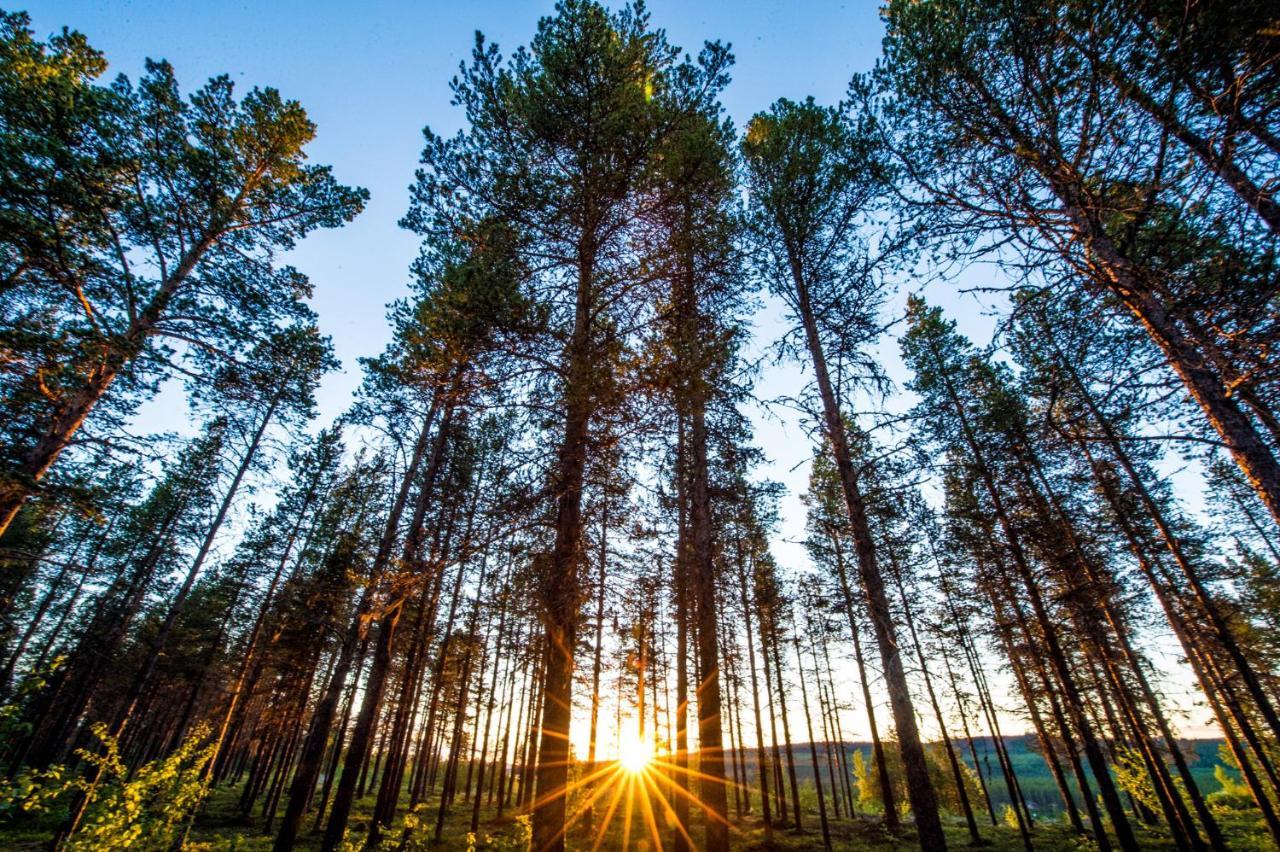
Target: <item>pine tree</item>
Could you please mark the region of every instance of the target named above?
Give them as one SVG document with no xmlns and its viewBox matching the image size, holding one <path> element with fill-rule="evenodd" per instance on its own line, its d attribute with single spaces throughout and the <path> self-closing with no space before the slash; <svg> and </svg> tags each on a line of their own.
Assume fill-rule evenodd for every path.
<svg viewBox="0 0 1280 852">
<path fill-rule="evenodd" d="M 752 231 L 758 243 L 759 262 L 772 291 L 783 297 L 799 330 L 818 388 L 822 429 L 836 463 L 857 558 L 858 569 L 884 671 L 921 847 L 941 850 L 947 845 L 937 813 L 937 798 L 929 777 L 882 574 L 866 516 L 865 502 L 851 455 L 845 421 L 848 391 L 840 380 L 857 381 L 856 376 L 832 375 L 829 363 L 873 366 L 862 350 L 874 340 L 883 269 L 895 259 L 891 250 L 876 254 L 855 239 L 853 230 L 860 217 L 868 216 L 879 192 L 877 156 L 869 134 L 834 110 L 822 109 L 811 101 L 800 104 L 784 101 L 752 119 L 744 145 L 752 193 Z"/>
<path fill-rule="evenodd" d="M 635 198 L 654 152 L 674 121 L 697 112 L 702 102 L 686 103 L 673 73 L 678 53 L 649 27 L 647 13 L 637 5 L 612 14 L 596 3 L 571 1 L 560 4 L 555 15 L 542 19 L 530 47 L 504 63 L 496 48 L 478 38 L 472 62 L 454 83 L 455 95 L 466 111 L 469 130 L 450 141 L 429 134 L 408 223 L 420 231 L 449 231 L 458 218 L 498 217 L 521 225 L 522 248 L 545 272 L 529 282 L 540 310 L 545 310 L 543 346 L 555 353 L 539 367 L 550 380 L 548 403 L 558 412 L 551 482 L 556 499 L 554 544 L 539 566 L 547 652 L 532 843 L 539 848 L 562 849 L 568 772 L 567 746 L 581 591 L 584 480 L 599 412 L 615 405 L 620 358 L 628 342 L 620 332 L 635 305 L 633 258 L 626 245 L 636 214 Z M 710 73 L 716 88 L 724 84 L 719 73 Z"/>
<path fill-rule="evenodd" d="M 146 74 L 136 85 L 122 77 L 107 89 L 93 83 L 106 64 L 79 34 L 68 33 L 45 45 L 34 40 L 23 15 L 5 15 L 0 40 L 8 66 L 0 109 L 16 118 L 2 151 L 6 216 L 4 312 L 13 321 L 29 315 L 37 332 L 12 339 L 14 371 L 6 371 L 4 407 L 17 415 L 12 429 L 7 429 L 5 476 L 0 488 L 0 534 L 121 376 L 125 398 L 170 371 L 178 351 L 240 353 L 265 339 L 281 323 L 308 319 L 308 283 L 296 270 L 273 263 L 272 252 L 289 248 L 315 228 L 337 227 L 360 212 L 368 193 L 337 184 L 327 167 L 303 164 L 303 150 L 316 133 L 300 103 L 285 100 L 275 89 L 255 89 L 237 101 L 229 76 L 215 77 L 184 102 L 170 64 L 148 61 Z M 43 122 L 39 103 L 60 97 L 72 108 L 52 108 L 56 123 Z M 50 203 L 61 213 L 55 225 L 32 213 Z M 76 252 L 63 256 L 60 248 L 67 237 L 79 243 Z M 26 152 L 44 149 L 50 156 L 29 157 Z"/>
<path fill-rule="evenodd" d="M 894 3 L 886 11 L 888 31 L 880 78 L 903 169 L 943 214 L 936 230 L 974 242 L 1001 233 L 1025 247 L 1023 261 L 1052 273 L 1073 273 L 1074 283 L 1101 297 L 1145 332 L 1278 524 L 1280 520 L 1280 465 L 1276 458 L 1274 415 L 1255 383 L 1272 372 L 1267 354 L 1253 347 L 1238 358 L 1232 336 L 1258 344 L 1273 337 L 1270 310 L 1275 254 L 1267 239 L 1232 213 L 1230 201 L 1259 208 L 1267 219 L 1268 192 L 1239 185 L 1231 198 L 1190 205 L 1238 167 L 1217 153 L 1193 152 L 1202 166 L 1176 175 L 1165 169 L 1169 123 L 1154 122 L 1130 76 L 1178 74 L 1175 65 L 1145 70 L 1141 16 L 1092 24 L 1090 16 L 1104 7 L 1075 4 L 1009 3 Z M 1252 45 L 1269 26 L 1250 3 L 1222 18 Z M 1171 101 L 1161 91 L 1159 103 L 1177 109 L 1186 79 L 1179 79 Z M 1168 10 L 1152 8 L 1149 16 L 1168 32 Z M 1199 23 L 1186 29 L 1192 39 L 1204 34 Z"/>
</svg>

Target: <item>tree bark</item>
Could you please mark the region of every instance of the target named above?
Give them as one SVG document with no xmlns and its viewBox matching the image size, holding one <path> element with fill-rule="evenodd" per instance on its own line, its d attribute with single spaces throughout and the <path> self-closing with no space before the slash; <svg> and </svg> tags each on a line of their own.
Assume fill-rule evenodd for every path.
<svg viewBox="0 0 1280 852">
<path fill-rule="evenodd" d="M 1066 213 L 1089 255 L 1096 259 L 1098 283 L 1111 292 L 1137 319 L 1160 350 L 1212 427 L 1219 435 L 1251 486 L 1268 509 L 1276 523 L 1280 525 L 1280 465 L 1253 424 L 1228 394 L 1222 382 L 1143 280 L 1143 273 L 1118 248 L 1095 218 L 1085 211 L 1076 175 L 1061 169 L 1044 168 L 1045 176 L 1063 203 Z"/>
<path fill-rule="evenodd" d="M 860 632 L 855 613 L 853 597 L 844 563 L 843 553 L 837 534 L 833 531 L 829 531 L 834 550 L 838 577 L 840 581 L 845 611 L 848 619 L 863 700 L 867 712 L 869 729 L 872 740 L 873 759 L 877 771 L 886 827 L 891 832 L 896 832 L 900 826 L 896 796 L 888 767 L 887 759 L 876 716 L 862 646 Z"/>
<path fill-rule="evenodd" d="M 744 622 L 744 628 L 747 647 L 755 728 L 757 744 L 757 771 L 761 792 L 762 813 L 766 837 L 772 836 L 772 819 L 770 798 L 769 777 L 770 770 L 768 754 L 765 747 L 757 672 L 757 666 L 751 621 L 751 607 L 748 595 L 748 581 L 739 543 L 736 552 Z"/>
<path fill-rule="evenodd" d="M 889 556 L 893 576 L 900 598 L 905 622 L 914 647 L 929 701 L 932 708 L 956 787 L 959 800 L 970 836 L 971 845 L 979 845 L 981 839 L 961 770 L 929 672 L 929 668 L 916 626 L 901 571 L 892 553 Z"/>
<path fill-rule="evenodd" d="M 802 702 L 807 729 L 812 768 L 813 768 L 823 842 L 823 848 L 829 852 L 832 848 L 831 836 L 817 747 L 808 697 L 808 691 L 805 678 L 799 633 L 797 629 L 793 637 L 798 669 L 798 675 L 801 686 Z"/>
<path fill-rule="evenodd" d="M 343 840 L 357 782 L 368 751 L 382 695 L 390 669 L 394 634 L 403 610 L 406 592 L 401 591 L 385 604 L 384 612 L 379 621 L 372 665 L 365 684 L 365 692 L 336 791 L 321 846 L 323 852 L 333 852 Z M 416 498 L 413 515 L 403 547 L 402 565 L 414 565 L 418 560 L 425 514 L 434 492 L 435 481 L 443 461 L 454 403 L 451 399 L 443 404 L 443 416 L 435 437 L 431 460 Z M 380 577 L 388 561 L 398 528 L 389 522 L 379 549 L 380 560 L 375 556 L 375 577 Z"/>
</svg>

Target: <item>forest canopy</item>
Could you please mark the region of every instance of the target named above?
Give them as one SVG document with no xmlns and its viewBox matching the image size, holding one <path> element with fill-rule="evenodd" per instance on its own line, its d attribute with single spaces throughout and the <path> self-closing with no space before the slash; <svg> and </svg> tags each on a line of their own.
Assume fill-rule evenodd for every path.
<svg viewBox="0 0 1280 852">
<path fill-rule="evenodd" d="M 1264 849 L 1280 845 L 1280 11 L 1263 0 L 887 0 L 878 55 L 827 104 L 802 90 L 731 117 L 735 52 L 727 42 L 678 45 L 641 1 L 559 0 L 512 51 L 478 33 L 448 86 L 453 114 L 420 114 L 419 160 L 396 163 L 410 189 L 398 226 L 418 247 L 376 347 L 364 342 L 349 395 L 323 392 L 343 364 L 298 250 L 363 226 L 371 193 L 316 157 L 325 136 L 299 100 L 226 74 L 191 81 L 163 59 L 107 56 L 73 26 L 42 36 L 27 13 L 0 11 L 0 847 L 20 849 L 787 849 Z M 801 444 L 800 485 L 771 478 L 783 419 Z M 359 300 L 371 273 L 347 257 L 323 276 Z M 143 62 L 141 75 L 108 72 L 108 61 Z M 769 370 L 787 376 L 782 394 L 765 389 Z"/>
</svg>

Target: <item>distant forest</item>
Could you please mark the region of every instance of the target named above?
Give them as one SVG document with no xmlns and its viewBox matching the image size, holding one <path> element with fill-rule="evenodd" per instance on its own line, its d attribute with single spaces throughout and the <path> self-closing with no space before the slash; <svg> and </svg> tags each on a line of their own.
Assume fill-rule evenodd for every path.
<svg viewBox="0 0 1280 852">
<path fill-rule="evenodd" d="M 1052 820 L 1065 816 L 1065 803 L 1048 763 L 1040 752 L 1034 735 L 1005 736 L 1002 746 L 1017 779 L 1018 793 L 1036 818 Z M 844 795 L 851 814 L 862 810 L 874 813 L 876 802 L 870 776 L 873 772 L 874 744 L 870 742 L 848 742 L 843 744 L 845 756 L 840 755 L 841 744 L 820 742 L 817 746 L 818 759 L 817 768 L 835 778 L 829 768 L 847 761 L 853 769 L 850 784 L 837 783 L 832 786 L 837 796 Z M 1018 800 L 1000 776 L 1000 755 L 992 737 L 974 737 L 972 751 L 967 744 L 960 754 L 974 797 L 988 795 L 999 813 L 1018 804 Z M 1216 739 L 1183 740 L 1181 744 L 1192 775 L 1201 789 L 1212 792 L 1222 789 L 1222 769 L 1228 766 L 1222 755 L 1223 741 Z M 802 760 L 796 767 L 802 799 L 812 798 L 816 809 L 815 765 Z M 734 758 L 741 760 L 748 783 L 757 783 L 760 764 L 756 750 L 747 748 Z M 985 794 L 977 783 L 975 774 L 980 771 L 987 777 Z M 1239 781 L 1238 774 L 1229 771 L 1226 776 L 1228 786 Z M 1069 789 L 1079 808 L 1079 788 L 1072 784 Z M 803 751 L 809 746 L 803 743 L 798 746 Z"/>
<path fill-rule="evenodd" d="M 317 131 L 303 105 L 273 88 L 179 79 L 169 62 L 148 59 L 141 77 L 117 76 L 75 23 L 46 37 L 24 12 L 0 12 L 0 847 L 68 850 L 755 849 L 1267 849 L 1280 842 L 1280 7 L 1258 0 L 885 0 L 881 57 L 831 105 L 795 92 L 735 126 L 722 105 L 735 63 L 729 44 L 677 47 L 641 2 L 560 0 L 514 50 L 478 36 L 450 85 L 461 131 L 425 131 L 401 227 L 421 243 L 404 296 L 387 306 L 388 346 L 359 360 L 361 383 L 342 412 L 318 412 L 316 389 L 340 365 L 291 250 L 361 216 L 370 194 L 307 155 Z M 756 426 L 783 413 L 801 423 L 809 485 L 794 496 L 762 471 L 773 450 Z M 971 340 L 968 322 L 935 296 L 976 289 L 999 311 L 993 337 Z M 798 379 L 777 398 L 760 399 L 762 363 L 786 365 Z M 184 433 L 152 433 L 146 405 L 181 410 Z M 784 525 L 778 505 L 801 499 L 804 521 Z M 803 564 L 778 557 L 781 544 L 803 547 Z M 907 376 L 890 376 L 885 353 L 897 351 Z"/>
</svg>

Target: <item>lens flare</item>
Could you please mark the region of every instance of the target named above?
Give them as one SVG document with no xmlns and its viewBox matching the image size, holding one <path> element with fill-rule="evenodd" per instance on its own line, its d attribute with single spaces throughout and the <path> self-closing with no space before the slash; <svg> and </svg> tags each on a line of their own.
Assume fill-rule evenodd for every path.
<svg viewBox="0 0 1280 852">
<path fill-rule="evenodd" d="M 618 761 L 622 769 L 633 774 L 639 774 L 644 772 L 648 769 L 654 758 L 654 751 L 651 743 L 641 739 L 623 741 L 621 744 Z"/>
</svg>

